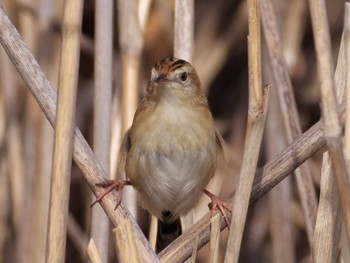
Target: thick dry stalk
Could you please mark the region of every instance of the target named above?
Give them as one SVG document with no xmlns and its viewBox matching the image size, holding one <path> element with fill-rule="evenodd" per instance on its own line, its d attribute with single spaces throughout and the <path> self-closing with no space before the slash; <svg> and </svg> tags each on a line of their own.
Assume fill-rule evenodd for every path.
<svg viewBox="0 0 350 263">
<path fill-rule="evenodd" d="M 261 72 L 261 47 L 260 18 L 259 9 L 256 0 L 252 0 L 248 2 L 248 22 L 249 26 L 248 47 L 249 81 L 249 102 L 247 128 L 239 182 L 232 203 L 235 208 L 232 212 L 232 218 L 225 257 L 225 262 L 238 262 L 239 255 L 244 229 L 249 204 L 249 200 L 258 160 L 260 152 L 261 142 L 265 124 L 266 115 L 268 107 L 268 101 L 269 87 L 266 87 L 264 97 L 262 97 Z"/>
<path fill-rule="evenodd" d="M 175 15 L 174 38 L 174 55 L 176 58 L 180 58 L 185 60 L 191 63 L 193 62 L 194 46 L 194 0 L 175 0 Z"/>
<path fill-rule="evenodd" d="M 325 1 L 321 0 L 309 0 L 310 9 L 316 50 L 318 76 L 320 84 L 321 99 L 322 103 L 321 106 L 323 121 L 323 129 L 333 167 L 341 205 L 346 233 L 348 241 L 350 241 L 350 210 L 348 206 L 350 202 L 350 188 L 343 151 L 342 134 L 342 129 L 340 125 L 337 110 L 337 103 L 335 91 L 334 73 L 331 44 Z"/>
<path fill-rule="evenodd" d="M 325 145 L 325 140 L 323 135 L 321 122 L 318 122 L 291 144 L 287 148 L 277 155 L 275 159 L 267 164 L 256 173 L 250 200 L 250 205 L 254 203 L 294 171 L 299 166 Z M 210 232 L 210 215 L 208 214 L 199 221 L 187 232 L 182 235 L 159 254 L 161 262 L 181 262 L 190 257 L 195 241 L 198 235 L 198 249 L 199 249 L 209 242 Z M 345 118 L 344 113 L 344 108 L 339 109 L 342 122 L 343 123 Z M 221 230 L 225 229 L 226 225 L 223 218 L 221 218 Z M 232 192 L 227 200 L 231 199 L 235 192 Z"/>
<path fill-rule="evenodd" d="M 87 248 L 87 254 L 90 262 L 93 263 L 103 263 L 103 261 L 97 248 L 95 243 L 93 239 L 91 238 Z"/>
<path fill-rule="evenodd" d="M 225 258 L 225 262 L 238 262 L 239 255 L 244 229 L 253 183 L 256 172 L 256 167 L 260 151 L 261 142 L 264 129 L 267 110 L 270 86 L 265 88 L 262 106 L 259 111 L 248 111 L 248 122 L 241 169 L 240 172 L 240 178 L 233 201 L 233 207 L 231 224 Z"/>
<path fill-rule="evenodd" d="M 43 112 L 50 122 L 52 126 L 55 126 L 56 94 L 33 56 L 29 51 L 19 34 L 1 7 L 0 7 L 0 43 L 14 64 L 29 89 L 39 104 Z M 108 176 L 96 159 L 93 152 L 84 138 L 79 129 L 75 126 L 73 156 L 75 162 L 83 174 L 89 186 L 96 196 L 100 195 L 105 191 L 95 185 L 108 178 Z M 102 206 L 113 225 L 116 226 L 123 222 L 129 217 L 132 221 L 133 229 L 138 249 L 140 256 L 147 262 L 159 262 L 156 256 L 149 246 L 149 244 L 137 224 L 123 204 L 114 212 L 116 195 L 114 192 L 106 196 L 101 203 Z"/>
<path fill-rule="evenodd" d="M 139 256 L 137 252 L 134 235 L 133 234 L 131 222 L 130 220 L 126 220 L 125 223 L 120 225 L 114 229 L 113 230 L 115 244 L 118 252 L 118 256 L 119 262 L 141 262 Z"/>
<path fill-rule="evenodd" d="M 273 73 L 277 89 L 287 137 L 289 143 L 293 142 L 302 133 L 291 82 L 285 60 L 283 54 L 282 46 L 278 30 L 277 23 L 270 0 L 261 0 L 260 4 L 263 29 L 265 34 L 265 39 L 268 49 Z M 310 168 L 306 162 L 295 171 L 297 184 L 306 223 L 306 227 L 309 243 L 311 244 L 317 211 L 317 202 L 316 195 L 312 180 Z"/>
<path fill-rule="evenodd" d="M 311 249 L 311 262 L 337 262 L 339 258 L 339 243 L 341 238 L 342 220 L 342 216 L 339 201 L 339 195 L 337 192 L 337 188 L 329 153 L 324 153 L 322 167 L 321 175 L 320 196 L 318 212 L 315 228 L 313 241 Z M 347 77 L 341 74 L 347 72 L 346 70 L 344 54 L 344 42 L 345 38 L 342 38 L 338 55 L 338 62 L 335 77 L 335 81 L 337 88 L 336 92 L 337 94 L 338 103 L 344 102 L 345 92 L 345 83 L 342 79 Z"/>
<path fill-rule="evenodd" d="M 94 134 L 93 147 L 96 157 L 105 171 L 110 175 L 110 152 L 111 130 L 112 79 L 113 37 L 113 0 L 98 0 L 94 2 L 96 7 L 95 20 L 95 40 L 94 73 Z M 91 229 L 91 235 L 101 255 L 104 262 L 108 262 L 109 232 L 110 234 L 109 221 L 100 205 L 92 208 Z"/>
<path fill-rule="evenodd" d="M 345 79 L 346 77 L 346 93 L 345 91 L 346 97 L 346 103 L 347 107 L 345 128 L 344 141 L 344 154 L 346 161 L 348 172 L 350 171 L 350 75 L 346 73 Z M 345 72 L 350 72 L 350 3 L 346 1 L 345 5 L 344 26 L 344 34 L 343 39 L 344 37 L 345 62 Z"/>
<path fill-rule="evenodd" d="M 70 178 L 71 170 L 73 137 L 75 118 L 75 108 L 78 79 L 78 75 L 80 51 L 80 35 L 83 5 L 83 1 L 69 1 L 65 3 L 63 22 L 64 23 L 63 32 L 60 71 L 58 87 L 58 100 L 56 118 L 55 140 L 50 198 L 49 217 L 48 231 L 47 235 L 46 260 L 49 262 L 64 262 L 65 258 L 67 224 L 70 184 Z"/>
<path fill-rule="evenodd" d="M 122 133 L 124 134 L 131 125 L 138 104 L 139 86 L 139 74 L 140 58 L 143 42 L 142 34 L 138 18 L 138 0 L 128 0 L 130 1 L 118 0 L 118 7 L 119 31 L 119 43 L 121 51 L 122 79 L 121 97 L 122 111 Z M 127 206 L 135 217 L 137 218 L 137 214 L 138 208 L 136 202 L 136 195 L 133 188 L 126 188 L 123 197 Z M 124 176 L 119 174 L 119 177 Z"/>
</svg>

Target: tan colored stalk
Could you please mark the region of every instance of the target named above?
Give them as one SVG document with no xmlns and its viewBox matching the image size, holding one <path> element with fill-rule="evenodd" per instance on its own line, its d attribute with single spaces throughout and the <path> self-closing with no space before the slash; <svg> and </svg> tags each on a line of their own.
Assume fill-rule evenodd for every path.
<svg viewBox="0 0 350 263">
<path fill-rule="evenodd" d="M 132 225 L 130 220 L 126 220 L 125 223 L 120 225 L 113 230 L 115 244 L 118 252 L 118 256 L 119 262 L 133 262 L 137 263 L 139 262 L 143 262 L 143 260 L 141 261 L 137 252 L 135 240 L 132 228 Z"/>
<path fill-rule="evenodd" d="M 325 141 L 323 137 L 322 126 L 320 122 L 318 122 L 280 153 L 276 157 L 276 158 L 268 163 L 256 173 L 250 200 L 250 204 L 254 203 L 263 196 L 294 171 L 299 166 L 315 153 L 320 150 L 324 151 Z M 181 262 L 189 258 L 192 252 L 195 241 L 198 235 L 198 249 L 202 248 L 205 244 L 209 242 L 210 232 L 210 215 L 207 214 L 193 226 L 190 230 L 181 236 L 159 254 L 161 262 Z M 344 107 L 340 108 L 341 121 L 343 124 L 345 118 L 344 111 Z M 226 225 L 223 219 L 221 219 L 221 230 L 225 229 Z M 231 199 L 235 192 L 233 191 L 227 200 Z M 231 216 L 229 213 L 229 219 Z"/>
<path fill-rule="evenodd" d="M 262 97 L 261 72 L 261 47 L 260 18 L 259 9 L 256 0 L 250 0 L 248 3 L 248 20 L 249 28 L 248 45 L 249 83 L 249 100 L 247 128 L 239 181 L 234 198 L 232 200 L 233 205 L 232 218 L 225 257 L 225 262 L 238 262 L 239 255 L 244 229 L 249 203 L 250 196 L 261 146 L 261 142 L 264 129 L 268 103 L 269 86 L 265 90 L 264 98 Z"/>
<path fill-rule="evenodd" d="M 139 87 L 139 77 L 140 57 L 143 43 L 142 34 L 138 18 L 138 0 L 132 0 L 126 1 L 122 0 L 118 0 L 118 10 L 119 32 L 119 43 L 121 52 L 122 80 L 121 100 L 122 108 L 122 133 L 124 134 L 131 125 L 136 110 L 138 105 Z M 126 188 L 123 197 L 124 202 L 136 218 L 138 209 L 136 202 L 136 195 L 133 188 Z"/>
<path fill-rule="evenodd" d="M 318 213 L 315 228 L 313 243 L 311 249 L 311 262 L 336 262 L 339 258 L 339 243 L 341 238 L 342 220 L 341 211 L 335 178 L 329 154 L 328 152 L 323 154 L 323 159 L 321 175 L 320 195 Z M 335 77 L 335 81 L 337 88 L 337 95 L 338 103 L 342 103 L 344 101 L 345 93 L 345 86 L 346 70 L 344 52 L 345 38 L 342 38 L 339 50 L 337 67 Z M 346 34 L 346 24 L 343 32 Z"/>
<path fill-rule="evenodd" d="M 1 7 L 0 7 L 0 43 L 16 67 L 22 78 L 37 101 L 43 112 L 52 125 L 55 126 L 56 95 L 49 82 L 43 73 L 34 57 L 29 51 L 19 34 Z M 78 128 L 75 126 L 73 156 L 75 162 L 83 174 L 89 186 L 96 196 L 100 196 L 105 190 L 95 185 L 109 177 L 98 163 L 91 149 Z M 101 204 L 113 225 L 116 226 L 124 222 L 128 217 L 131 220 L 139 254 L 147 262 L 158 262 L 158 259 L 149 246 L 149 244 L 137 224 L 123 204 L 114 212 L 116 193 L 112 192 L 103 199 Z"/>
<path fill-rule="evenodd" d="M 219 249 L 220 225 L 220 217 L 221 216 L 217 215 L 210 219 L 211 228 L 210 239 L 210 257 L 209 262 L 214 263 L 218 262 L 219 254 Z M 192 259 L 194 259 L 193 256 L 192 254 Z"/>
<path fill-rule="evenodd" d="M 70 176 L 71 170 L 73 137 L 75 118 L 75 113 L 76 93 L 78 82 L 78 75 L 80 51 L 80 35 L 83 5 L 83 1 L 67 1 L 64 6 L 62 47 L 58 88 L 58 101 L 56 119 L 55 139 L 50 199 L 48 232 L 46 254 L 46 260 L 49 262 L 64 262 L 65 258 L 67 224 L 70 184 Z"/>
<path fill-rule="evenodd" d="M 174 57 L 183 59 L 191 63 L 193 62 L 194 46 L 194 0 L 175 0 L 175 15 L 174 38 Z"/>
<path fill-rule="evenodd" d="M 265 34 L 265 39 L 268 49 L 273 73 L 277 90 L 285 127 L 288 143 L 292 142 L 302 134 L 302 132 L 292 86 L 291 80 L 289 76 L 287 66 L 283 54 L 282 46 L 278 30 L 277 23 L 270 0 L 261 0 L 260 4 L 263 29 Z M 309 165 L 305 163 L 298 168 L 295 172 L 299 195 L 300 197 L 306 224 L 306 230 L 309 242 L 311 245 L 317 210 L 317 202 L 315 190 L 313 184 L 311 172 Z"/>
<path fill-rule="evenodd" d="M 268 195 L 270 210 L 270 227 L 272 258 L 271 262 L 278 263 L 278 262 L 291 263 L 295 262 L 294 243 L 292 223 L 292 181 L 290 177 L 286 177 L 280 184 L 270 191 Z M 276 89 L 272 89 L 270 97 L 269 108 L 267 115 L 266 126 L 266 139 L 265 143 L 266 151 L 266 157 L 267 161 L 271 161 L 279 153 L 286 148 L 286 137 L 283 128 L 283 122 Z M 265 69 L 267 68 L 268 61 L 264 61 Z M 269 68 L 270 77 L 272 78 L 271 73 Z"/>
<path fill-rule="evenodd" d="M 347 206 L 350 202 L 350 188 L 343 151 L 342 134 L 342 129 L 339 123 L 337 108 L 337 103 L 335 91 L 334 72 L 332 57 L 331 51 L 332 53 L 325 1 L 319 0 L 309 0 L 316 52 L 318 75 L 320 83 L 321 100 L 322 102 L 321 106 L 323 121 L 324 136 L 327 143 L 329 153 L 332 163 L 339 195 L 343 216 L 347 239 L 350 241 L 350 211 Z"/>
<path fill-rule="evenodd" d="M 91 238 L 87 248 L 87 254 L 90 262 L 93 263 L 103 263 L 103 261 L 100 255 L 95 243 L 93 239 Z"/>
<path fill-rule="evenodd" d="M 96 7 L 95 18 L 95 34 L 94 79 L 94 133 L 93 148 L 97 158 L 105 171 L 110 175 L 110 152 L 111 130 L 112 79 L 113 39 L 113 10 L 114 6 L 112 0 L 98 0 L 94 2 Z M 108 262 L 109 232 L 110 234 L 109 221 L 101 206 L 96 206 L 92 208 L 91 227 L 91 235 L 94 240 L 99 252 L 104 262 Z"/>
<path fill-rule="evenodd" d="M 346 93 L 346 103 L 347 107 L 345 128 L 344 141 L 344 154 L 346 161 L 348 172 L 350 171 L 350 78 L 349 74 L 346 74 L 345 78 L 346 82 L 346 89 L 345 87 Z M 345 65 L 345 72 L 350 72 L 350 3 L 346 1 L 345 5 L 344 26 L 344 34 L 343 39 L 344 37 Z"/>
</svg>

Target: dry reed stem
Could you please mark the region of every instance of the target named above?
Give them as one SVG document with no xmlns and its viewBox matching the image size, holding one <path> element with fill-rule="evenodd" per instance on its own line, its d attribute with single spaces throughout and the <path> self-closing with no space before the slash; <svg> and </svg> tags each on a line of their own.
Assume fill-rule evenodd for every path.
<svg viewBox="0 0 350 263">
<path fill-rule="evenodd" d="M 210 237 L 210 257 L 209 262 L 214 263 L 218 262 L 219 254 L 219 246 L 220 228 L 220 217 L 218 214 L 210 219 L 211 230 Z M 193 256 L 192 254 L 192 259 L 194 259 Z"/>
<path fill-rule="evenodd" d="M 149 14 L 149 12 L 152 2 L 152 0 L 140 0 L 139 3 L 138 14 L 138 18 L 140 26 L 142 33 L 144 33 L 146 26 Z"/>
<path fill-rule="evenodd" d="M 292 181 L 290 177 L 287 177 L 276 187 L 268 193 L 270 212 L 270 227 L 272 258 L 271 262 L 278 262 L 291 263 L 295 262 L 294 244 L 295 242 L 293 235 L 291 211 L 292 205 Z M 283 128 L 283 123 L 276 89 L 271 89 L 270 94 L 269 108 L 268 110 L 266 124 L 266 133 L 265 150 L 267 161 L 271 161 L 281 151 L 286 148 L 286 137 Z M 262 63 L 265 65 L 266 75 L 269 74 L 268 79 L 272 79 L 272 85 L 274 86 L 271 69 L 266 67 L 268 63 L 266 60 Z"/>
<path fill-rule="evenodd" d="M 114 239 L 115 243 L 118 253 L 118 258 L 121 263 L 133 262 L 138 263 L 136 262 L 141 262 L 138 253 L 137 255 L 137 250 L 131 222 L 130 220 L 126 220 L 123 225 L 121 224 L 113 230 Z"/>
<path fill-rule="evenodd" d="M 266 87 L 264 97 L 262 97 L 261 68 L 261 47 L 260 18 L 259 9 L 256 0 L 248 1 L 248 22 L 249 26 L 248 45 L 249 85 L 249 96 L 248 115 L 247 128 L 245 138 L 245 142 L 239 180 L 235 195 L 231 202 L 235 208 L 232 212 L 232 218 L 225 257 L 225 262 L 238 262 L 239 255 L 244 229 L 249 204 L 249 200 L 260 152 L 261 142 L 265 124 L 268 102 L 269 87 Z"/>
<path fill-rule="evenodd" d="M 0 43 L 3 47 L 20 74 L 29 89 L 37 101 L 43 112 L 52 125 L 55 126 L 56 95 L 49 82 L 43 73 L 34 57 L 29 51 L 17 31 L 4 12 L 0 7 Z M 101 167 L 95 157 L 92 151 L 79 129 L 75 126 L 73 157 L 75 162 L 83 174 L 91 190 L 92 190 L 97 197 L 105 191 L 95 185 L 109 177 Z M 146 262 L 158 262 L 157 257 L 149 246 L 149 244 L 137 224 L 123 204 L 114 212 L 115 202 L 117 196 L 114 191 L 104 198 L 101 204 L 113 225 L 116 226 L 123 222 L 129 217 L 132 222 L 138 248 L 140 255 Z"/>
<path fill-rule="evenodd" d="M 320 150 L 324 151 L 325 141 L 322 130 L 322 126 L 320 122 L 318 122 L 280 153 L 276 157 L 276 158 L 268 163 L 256 173 L 250 200 L 250 205 L 254 203 L 263 196 L 294 171 L 299 166 L 309 158 L 316 152 Z M 161 262 L 181 262 L 188 258 L 191 254 L 196 237 L 198 236 L 198 249 L 202 248 L 209 241 L 210 231 L 210 215 L 208 214 L 200 220 L 187 232 L 182 235 L 159 254 Z M 344 113 L 344 107 L 340 107 L 339 111 L 342 123 L 344 123 L 345 116 Z M 221 220 L 221 230 L 225 229 L 226 225 L 222 217 Z M 227 200 L 231 199 L 235 192 L 233 191 L 229 196 Z M 229 218 L 232 216 L 229 213 Z"/>
<path fill-rule="evenodd" d="M 244 229 L 254 178 L 256 174 L 256 166 L 258 161 L 263 133 L 265 125 L 265 120 L 267 111 L 270 87 L 266 86 L 260 110 L 256 105 L 252 105 L 254 111 L 249 110 L 248 114 L 247 129 L 246 135 L 239 181 L 235 195 L 232 200 L 233 206 L 231 224 L 225 257 L 225 262 L 238 262 L 239 255 Z M 249 76 L 255 76 L 255 74 L 251 75 Z M 251 92 L 252 87 L 250 87 Z"/>
<path fill-rule="evenodd" d="M 291 82 L 283 53 L 281 42 L 278 31 L 277 23 L 271 3 L 269 0 L 260 0 L 262 23 L 268 49 L 273 73 L 278 92 L 281 109 L 288 142 L 291 143 L 302 133 Z M 312 180 L 311 171 L 307 162 L 298 168 L 295 173 L 299 193 L 301 201 L 306 222 L 306 227 L 309 243 L 311 244 L 317 211 L 317 202 L 316 195 Z"/>
<path fill-rule="evenodd" d="M 178 58 L 183 59 L 193 64 L 194 46 L 194 0 L 175 0 L 175 14 L 174 37 L 174 57 Z"/>
<path fill-rule="evenodd" d="M 126 1 L 122 0 L 118 0 L 118 10 L 119 32 L 119 42 L 121 54 L 122 78 L 121 98 L 122 110 L 122 133 L 124 134 L 131 125 L 136 110 L 138 105 L 139 85 L 139 78 L 140 56 L 143 44 L 142 34 L 138 18 L 138 0 L 132 0 Z M 133 188 L 126 188 L 123 195 L 126 205 L 130 210 L 133 215 L 137 218 L 138 208 L 136 202 L 136 194 Z"/>
<path fill-rule="evenodd" d="M 150 245 L 155 252 L 156 249 L 157 235 L 158 225 L 158 221 L 157 217 L 156 217 L 152 215 L 150 221 L 149 234 L 149 238 L 148 238 Z"/>
<path fill-rule="evenodd" d="M 86 251 L 90 262 L 93 263 L 103 263 L 103 261 L 100 254 L 93 239 L 91 238 L 90 240 Z"/>
<path fill-rule="evenodd" d="M 339 258 L 339 252 L 342 224 L 342 216 L 339 201 L 339 197 L 329 154 L 328 152 L 323 154 L 323 160 L 321 174 L 320 196 L 318 212 L 315 228 L 313 241 L 311 249 L 311 262 L 336 262 Z M 345 61 L 344 54 L 345 38 L 342 38 L 338 55 L 338 60 L 335 77 L 335 81 L 337 88 L 337 95 L 338 103 L 344 102 L 345 92 L 345 84 L 341 79 L 345 78 L 345 76 L 341 74 L 346 72 L 345 69 L 346 67 L 344 61 Z"/>
<path fill-rule="evenodd" d="M 96 7 L 95 16 L 95 34 L 94 79 L 94 120 L 93 148 L 97 158 L 105 171 L 110 175 L 110 152 L 111 130 L 112 87 L 113 51 L 113 10 L 114 6 L 112 0 L 99 0 L 94 2 Z M 91 235 L 101 255 L 104 262 L 108 262 L 109 235 L 110 231 L 109 226 L 109 221 L 101 206 L 96 206 L 92 208 L 91 221 Z"/>
<path fill-rule="evenodd" d="M 321 178 L 319 206 L 311 251 L 311 262 L 323 263 L 330 262 L 336 262 L 339 257 L 339 245 L 341 229 L 342 225 L 341 214 L 339 203 L 339 197 L 337 191 L 336 185 L 328 152 L 323 154 L 323 161 Z"/>
<path fill-rule="evenodd" d="M 342 129 L 339 123 L 338 114 L 336 109 L 337 105 L 335 92 L 334 71 L 331 50 L 331 46 L 325 2 L 321 0 L 309 0 L 316 52 L 318 76 L 320 83 L 320 88 L 322 105 L 321 106 L 323 121 L 323 129 L 333 167 L 341 205 L 345 228 L 348 241 L 350 241 L 350 211 L 347 206 L 350 202 L 350 188 L 343 151 L 342 138 Z"/>
<path fill-rule="evenodd" d="M 346 94 L 346 110 L 347 108 L 346 115 L 345 131 L 344 138 L 344 154 L 346 161 L 348 172 L 350 171 L 350 75 L 348 74 L 347 73 L 345 77 L 346 81 L 346 86 L 345 90 Z M 343 36 L 344 40 L 345 62 L 345 72 L 350 72 L 350 3 L 346 1 L 345 5 L 344 26 L 344 34 Z"/>
<path fill-rule="evenodd" d="M 71 170 L 73 137 L 75 118 L 75 108 L 78 79 L 78 75 L 80 51 L 80 35 L 83 6 L 83 1 L 67 1 L 64 6 L 62 46 L 58 90 L 58 96 L 56 120 L 55 138 L 50 199 L 48 234 L 47 239 L 46 260 L 49 262 L 64 262 L 65 258 L 67 224 Z"/>
</svg>

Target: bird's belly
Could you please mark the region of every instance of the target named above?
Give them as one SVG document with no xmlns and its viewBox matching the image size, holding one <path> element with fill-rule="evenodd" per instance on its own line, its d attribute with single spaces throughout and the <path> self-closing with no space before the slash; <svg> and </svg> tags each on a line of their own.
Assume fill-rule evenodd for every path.
<svg viewBox="0 0 350 263">
<path fill-rule="evenodd" d="M 199 147 L 185 148 L 173 145 L 170 150 L 160 147 L 154 151 L 145 151 L 139 154 L 137 163 L 134 167 L 137 175 L 135 186 L 139 193 L 139 200 L 141 205 L 155 215 L 160 216 L 162 211 L 171 211 L 173 215 L 178 216 L 185 214 L 197 203 L 202 193 L 203 188 L 205 188 L 212 176 L 215 169 L 214 158 L 213 153 L 204 147 Z"/>
</svg>

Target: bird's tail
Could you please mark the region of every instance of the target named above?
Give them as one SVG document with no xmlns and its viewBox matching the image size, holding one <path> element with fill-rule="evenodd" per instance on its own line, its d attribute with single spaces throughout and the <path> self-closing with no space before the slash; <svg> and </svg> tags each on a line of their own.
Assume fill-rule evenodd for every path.
<svg viewBox="0 0 350 263">
<path fill-rule="evenodd" d="M 179 217 L 177 218 L 173 218 L 175 217 L 171 214 L 172 213 L 167 211 L 162 213 L 162 218 L 158 220 L 158 230 L 156 248 L 157 252 L 160 252 L 176 239 L 176 238 L 180 236 L 182 231 L 181 226 L 181 221 Z"/>
</svg>

